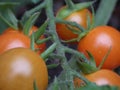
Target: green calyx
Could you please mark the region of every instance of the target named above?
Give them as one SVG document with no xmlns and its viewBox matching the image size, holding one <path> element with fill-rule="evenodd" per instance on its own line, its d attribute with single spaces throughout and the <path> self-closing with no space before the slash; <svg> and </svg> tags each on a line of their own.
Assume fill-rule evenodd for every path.
<svg viewBox="0 0 120 90">
<path fill-rule="evenodd" d="M 88 51 L 86 51 L 89 57 L 89 61 L 87 62 L 86 62 L 81 59 L 77 61 L 77 63 L 81 70 L 84 74 L 89 74 L 97 71 L 100 70 L 108 56 L 109 56 L 111 49 L 111 47 L 110 47 L 107 53 L 106 53 L 98 67 L 97 68 L 95 60 L 92 54 Z"/>
<path fill-rule="evenodd" d="M 74 4 L 74 8 L 71 9 L 71 8 L 64 6 L 66 7 L 64 7 L 58 12 L 56 17 L 59 18 L 64 19 L 65 18 L 74 12 L 75 12 L 88 7 L 92 5 L 94 2 L 93 1 L 91 2 L 83 2 L 85 3 Z"/>
<path fill-rule="evenodd" d="M 89 57 L 89 61 L 87 62 L 85 62 L 82 60 L 81 59 L 77 61 L 77 63 L 83 73 L 86 74 L 92 73 L 98 70 L 98 67 L 97 69 L 96 64 L 94 58 L 90 52 L 88 51 L 86 51 Z"/>
</svg>

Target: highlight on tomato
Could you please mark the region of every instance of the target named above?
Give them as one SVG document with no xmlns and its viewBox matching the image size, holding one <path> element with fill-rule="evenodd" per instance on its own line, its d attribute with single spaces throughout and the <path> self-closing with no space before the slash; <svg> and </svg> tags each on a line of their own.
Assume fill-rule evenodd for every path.
<svg viewBox="0 0 120 90">
<path fill-rule="evenodd" d="M 0 55 L 0 72 L 3 72 L 1 73 L 0 74 L 0 89 L 3 90 L 34 90 L 34 88 L 33 83 L 35 82 L 37 87 L 38 87 L 39 90 L 46 90 L 48 85 L 48 74 L 47 67 L 44 61 L 40 56 L 30 49 L 24 48 L 14 48 L 12 49 L 11 49 L 5 52 Z"/>
<path fill-rule="evenodd" d="M 102 64 L 102 68 L 109 69 L 114 69 L 118 67 L 119 65 L 120 67 L 120 32 L 114 28 L 110 26 L 98 26 L 96 27 L 92 30 L 85 36 L 79 41 L 78 46 L 78 51 L 82 52 L 83 53 L 88 57 L 88 55 L 86 51 L 89 51 L 93 56 L 95 60 L 97 66 L 99 66 L 105 56 L 109 50 L 111 48 L 110 52 L 103 65 Z"/>
<path fill-rule="evenodd" d="M 0 35 L 0 39 L 2 43 L 0 43 L 0 54 L 9 49 L 19 47 L 30 48 L 31 43 L 30 38 L 29 36 L 25 35 L 24 34 L 22 31 L 23 30 L 16 30 L 12 28 L 8 28 Z M 39 54 L 45 51 L 46 47 L 46 43 L 39 44 L 39 45 L 35 43 L 35 48 Z M 31 33 L 34 32 L 38 30 L 39 29 L 35 26 L 33 26 L 30 31 L 29 34 L 29 35 L 33 34 Z M 44 39 L 45 37 L 43 34 L 40 38 L 40 39 Z"/>
<path fill-rule="evenodd" d="M 82 9 L 74 12 L 67 16 L 68 17 L 62 18 L 67 21 L 75 22 L 80 25 L 86 29 L 87 29 L 87 21 L 88 17 L 87 16 L 91 17 L 90 18 L 91 21 L 92 19 L 92 14 L 89 10 L 85 8 L 86 9 Z M 65 40 L 70 40 L 76 38 L 77 38 L 79 33 L 77 33 L 77 34 L 71 31 L 68 27 L 69 26 L 62 23 L 56 23 L 56 30 L 58 34 L 58 37 L 59 35 L 60 39 Z M 65 8 L 66 7 L 62 7 L 58 12 L 59 14 L 61 10 Z M 79 30 L 77 28 L 73 27 L 71 28 L 77 30 Z"/>
<path fill-rule="evenodd" d="M 0 43 L 0 54 L 1 54 L 6 51 L 10 49 L 19 47 L 30 48 L 30 44 L 31 44 L 30 38 L 22 33 L 16 32 L 10 32 L 12 33 L 7 33 L 0 35 L 0 41 L 3 43 Z M 38 47 L 35 43 L 35 48 L 39 48 Z"/>
<path fill-rule="evenodd" d="M 95 83 L 100 86 L 105 85 L 115 86 L 120 87 L 120 76 L 118 74 L 111 70 L 106 69 L 102 69 L 100 70 L 99 70 L 95 72 L 88 74 L 84 75 L 86 79 L 87 79 L 92 82 Z M 77 78 L 76 79 L 75 77 L 74 82 L 75 87 L 80 87 L 80 85 L 85 84 L 81 79 Z"/>
</svg>

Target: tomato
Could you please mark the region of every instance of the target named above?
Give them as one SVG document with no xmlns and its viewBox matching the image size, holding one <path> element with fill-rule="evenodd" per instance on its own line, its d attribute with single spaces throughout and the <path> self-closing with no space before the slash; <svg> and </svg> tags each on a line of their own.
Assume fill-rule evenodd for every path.
<svg viewBox="0 0 120 90">
<path fill-rule="evenodd" d="M 3 90 L 34 90 L 33 87 L 33 82 L 36 81 L 37 86 L 39 90 L 46 90 L 48 83 L 48 73 L 46 65 L 43 59 L 37 54 L 36 53 L 29 49 L 23 48 L 16 48 L 9 50 L 4 53 L 0 55 L 0 73 L 1 71 L 0 76 L 0 89 Z"/>
<path fill-rule="evenodd" d="M 91 16 L 89 17 L 92 18 L 91 12 L 87 9 L 83 9 L 75 12 L 74 12 L 65 18 L 63 19 L 65 20 L 75 22 L 79 24 L 85 28 L 87 28 L 87 15 Z M 63 40 L 70 40 L 74 38 L 77 38 L 78 36 L 78 34 L 74 34 L 73 32 L 69 30 L 65 24 L 57 23 L 56 25 L 56 29 L 59 37 Z"/>
<path fill-rule="evenodd" d="M 5 34 L 8 33 L 12 35 L 9 35 L 9 38 L 11 38 L 11 41 L 12 41 L 12 38 L 14 40 L 13 38 L 18 38 L 19 42 L 21 40 L 21 42 L 26 43 L 24 44 L 25 46 L 23 46 L 24 47 L 30 48 L 30 40 L 27 40 L 26 39 L 24 40 L 24 38 L 27 38 L 27 36 L 24 36 L 22 35 L 23 33 L 22 33 L 22 30 L 15 30 L 15 29 L 11 28 L 10 27 L 8 28 L 2 33 Z M 39 54 L 45 51 L 46 48 L 46 43 L 44 43 L 34 46 L 36 47 L 36 49 L 40 49 L 38 51 Z M 31 35 L 33 31 L 37 31 L 39 29 L 36 26 L 32 26 L 31 30 L 30 30 L 29 35 Z M 40 37 L 40 39 L 44 39 L 46 37 L 43 35 Z M 20 34 L 14 35 L 14 33 L 21 33 L 21 35 Z M 6 38 L 5 37 L 4 35 L 1 35 L 4 36 L 4 39 L 6 39 L 7 38 L 8 34 L 7 35 Z M 15 47 L 12 45 L 12 47 Z M 8 42 L 7 44 L 10 43 Z M 13 34 L 14 36 L 12 36 Z M 17 35 L 19 35 L 18 37 Z M 20 39 L 22 37 L 22 39 Z M 16 45 L 18 44 L 16 43 Z M 3 38 L 0 38 L 3 39 Z M 17 45 L 20 46 L 20 45 Z M 1 49 L 0 52 L 1 52 Z M 21 36 L 19 37 L 19 36 Z M 23 38 L 23 37 L 25 37 Z M 11 43 L 12 43 L 12 42 Z M 16 46 L 15 46 L 16 47 Z M 22 47 L 22 46 L 21 47 Z M 2 48 L 2 47 L 1 47 Z M 8 47 L 9 48 L 9 47 Z"/>
<path fill-rule="evenodd" d="M 27 35 L 26 37 L 23 33 L 15 32 L 11 33 L 13 32 L 9 33 L 7 33 L 0 35 L 0 42 L 1 40 L 0 47 L 0 54 L 10 49 L 18 47 L 30 48 L 30 39 Z M 35 43 L 35 48 L 39 48 L 38 47 Z"/>
<path fill-rule="evenodd" d="M 111 70 L 104 69 L 100 69 L 102 70 L 99 70 L 93 73 L 85 75 L 85 78 L 92 82 L 93 82 L 100 86 L 103 85 L 119 86 L 120 88 L 120 76 Z M 83 84 L 83 81 L 78 78 L 75 78 L 74 81 L 74 85 L 77 87 L 81 85 L 82 82 Z"/>
<path fill-rule="evenodd" d="M 103 58 L 108 52 L 110 50 L 110 52 L 102 67 L 103 68 L 110 69 L 114 69 L 119 66 L 120 66 L 120 35 L 119 30 L 118 32 L 115 28 L 108 26 L 99 26 L 97 27 L 92 30 L 84 37 L 82 37 L 84 38 L 80 40 L 78 46 L 78 51 L 83 52 L 88 58 L 86 50 L 90 52 L 93 56 L 95 59 L 97 67 L 98 65 L 99 67 L 99 65 L 101 62 Z M 109 49 L 111 48 L 111 50 Z"/>
</svg>

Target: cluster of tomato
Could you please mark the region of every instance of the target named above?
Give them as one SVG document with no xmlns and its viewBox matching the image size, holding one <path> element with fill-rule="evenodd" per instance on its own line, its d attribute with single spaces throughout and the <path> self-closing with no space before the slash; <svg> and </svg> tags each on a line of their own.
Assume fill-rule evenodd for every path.
<svg viewBox="0 0 120 90">
<path fill-rule="evenodd" d="M 76 11 L 64 18 L 64 20 L 71 21 L 71 22 L 75 22 L 85 28 L 87 33 L 81 38 L 80 39 L 76 41 L 77 45 L 77 49 L 78 51 L 83 53 L 89 60 L 90 58 L 87 52 L 90 52 L 94 58 L 96 66 L 96 67 L 100 69 L 98 69 L 95 71 L 91 73 L 84 73 L 84 75 L 88 80 L 97 84 L 98 85 L 104 85 L 119 86 L 120 88 L 120 76 L 112 70 L 120 66 L 120 55 L 119 57 L 120 51 L 120 32 L 113 27 L 105 25 L 103 26 L 98 26 L 91 28 L 87 31 L 87 16 L 89 15 L 92 24 L 92 14 L 88 9 L 84 9 Z M 69 26 L 65 24 L 57 23 L 56 25 L 56 29 L 60 39 L 61 39 L 64 41 L 71 41 L 80 36 L 78 35 L 80 34 L 75 33 L 71 30 L 70 30 Z M 81 84 L 82 82 L 80 79 L 76 78 L 74 80 L 75 86 L 80 86 L 80 82 Z M 75 27 L 72 28 L 75 29 Z M 82 33 L 82 32 L 83 31 L 79 32 Z M 71 44 L 71 42 L 68 43 Z M 106 58 L 105 59 L 105 60 L 102 59 Z M 74 44 L 73 42 L 72 44 Z M 90 69 L 89 67 L 88 69 Z"/>
<path fill-rule="evenodd" d="M 0 72 L 1 70 L 0 77 L 0 89 L 3 90 L 33 90 L 34 85 L 33 82 L 35 82 L 38 87 L 39 90 L 46 90 L 46 89 L 48 85 L 48 74 L 47 67 L 44 61 L 40 56 L 39 54 L 40 54 L 45 51 L 46 47 L 46 43 L 39 44 L 35 43 L 34 44 L 35 51 L 30 50 L 31 44 L 31 42 L 30 37 L 32 33 L 37 31 L 38 29 L 37 27 L 33 26 L 30 30 L 29 34 L 28 36 L 24 34 L 22 30 L 14 30 L 13 28 L 9 28 L 5 30 L 4 31 L 0 36 L 0 42 L 1 40 L 0 47 Z M 90 56 L 89 58 L 88 52 L 90 52 L 94 58 L 96 65 L 99 69 L 98 69 L 94 72 L 93 73 L 85 74 L 84 75 L 89 81 L 94 82 L 98 85 L 107 85 L 120 86 L 120 76 L 112 70 L 120 66 L 120 55 L 119 57 L 120 51 L 120 32 L 114 28 L 110 26 L 100 26 L 94 27 L 89 30 L 81 31 L 79 31 L 80 33 L 76 33 L 75 30 L 77 31 L 78 29 L 77 27 L 73 27 L 69 25 L 67 25 L 63 23 L 62 24 L 57 22 L 56 25 L 56 31 L 59 37 L 62 41 L 72 41 L 72 40 L 76 43 L 72 43 L 70 42 L 67 44 L 77 44 L 78 50 L 78 51 L 83 53 L 88 59 L 89 60 Z M 81 9 L 83 10 L 78 10 L 65 17 L 64 20 L 72 22 L 75 22 L 81 26 L 86 29 L 88 29 L 87 21 L 88 17 L 87 17 L 89 14 L 90 22 L 92 22 L 92 17 L 93 19 L 91 12 L 87 9 Z M 74 80 L 75 86 L 79 86 L 82 82 L 79 78 L 75 78 Z M 43 34 L 40 38 L 40 39 L 45 38 Z M 82 33 L 84 33 L 82 37 L 80 37 L 81 33 Z M 63 7 L 61 10 L 64 9 Z"/>
<path fill-rule="evenodd" d="M 33 90 L 33 82 L 36 82 L 36 84 L 40 90 L 44 90 L 47 88 L 48 82 L 48 74 L 47 67 L 44 61 L 40 56 L 39 54 L 41 54 L 46 48 L 46 43 L 43 43 L 39 45 L 35 44 L 34 43 L 35 51 L 33 51 L 30 49 L 31 45 L 31 41 L 29 36 L 30 35 L 38 29 L 36 26 L 33 26 L 30 31 L 30 32 L 28 36 L 24 34 L 21 30 L 16 30 L 12 28 L 9 28 L 5 30 L 4 31 L 0 36 L 1 43 L 0 44 L 0 72 L 1 70 L 0 77 L 0 86 L 1 90 Z M 41 39 L 45 38 L 43 34 L 40 38 Z"/>
</svg>

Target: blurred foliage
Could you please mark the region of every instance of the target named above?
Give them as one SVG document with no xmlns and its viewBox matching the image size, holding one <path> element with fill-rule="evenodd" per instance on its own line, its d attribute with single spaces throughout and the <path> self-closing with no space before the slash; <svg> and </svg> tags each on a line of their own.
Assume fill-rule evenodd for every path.
<svg viewBox="0 0 120 90">
<path fill-rule="evenodd" d="M 3 11 L 1 9 L 2 6 L 5 10 L 7 8 L 12 8 L 12 9 L 15 14 L 17 10 L 18 11 L 22 4 L 22 7 L 26 6 L 26 5 L 31 3 L 34 4 L 38 3 L 38 2 L 42 0 L 0 0 L 0 4 L 7 3 L 10 3 L 10 4 L 6 5 L 5 6 L 4 8 L 3 6 L 4 5 L 0 5 L 0 13 L 1 15 L 1 11 L 3 14 Z M 8 27 L 2 20 L 0 16 L 0 26 L 1 24 L 0 29 L 0 33 L 2 33 L 2 31 Z M 15 4 L 12 5 L 12 3 L 17 3 Z M 10 5 L 11 4 L 11 5 L 11 7 L 7 7 Z M 4 16 L 6 14 L 5 12 Z M 7 18 L 9 18 L 8 16 Z"/>
</svg>

